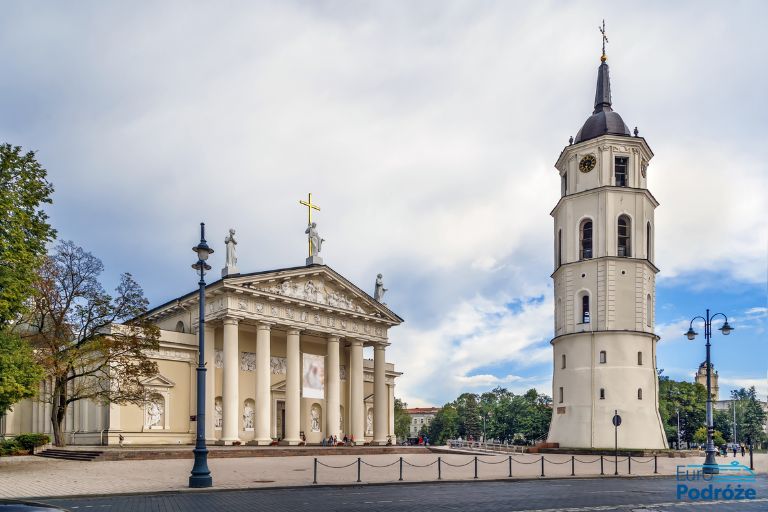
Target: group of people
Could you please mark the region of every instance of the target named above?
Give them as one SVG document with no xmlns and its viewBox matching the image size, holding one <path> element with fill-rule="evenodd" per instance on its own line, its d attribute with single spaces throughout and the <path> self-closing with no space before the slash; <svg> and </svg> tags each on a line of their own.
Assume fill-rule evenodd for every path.
<svg viewBox="0 0 768 512">
<path fill-rule="evenodd" d="M 327 438 L 322 438 L 321 446 L 337 446 L 340 444 L 346 446 L 350 446 L 354 444 L 354 436 L 349 436 L 349 437 L 345 434 L 340 443 L 336 435 L 332 435 Z"/>
<path fill-rule="evenodd" d="M 734 458 L 737 457 L 737 453 L 740 451 L 742 457 L 746 456 L 746 446 L 743 444 L 738 445 L 735 443 L 729 443 L 720 447 L 720 455 L 726 457 L 727 457 L 729 450 L 732 450 L 733 456 Z"/>
</svg>

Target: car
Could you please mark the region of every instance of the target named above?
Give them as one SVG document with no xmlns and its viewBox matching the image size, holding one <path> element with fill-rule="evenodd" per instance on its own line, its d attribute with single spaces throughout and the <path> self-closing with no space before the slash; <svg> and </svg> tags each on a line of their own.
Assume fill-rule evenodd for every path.
<svg viewBox="0 0 768 512">
<path fill-rule="evenodd" d="M 37 502 L 18 500 L 12 500 L 0 499 L 0 512 L 54 512 L 59 511 L 68 512 L 68 509 L 66 509 L 55 506 Z"/>
</svg>

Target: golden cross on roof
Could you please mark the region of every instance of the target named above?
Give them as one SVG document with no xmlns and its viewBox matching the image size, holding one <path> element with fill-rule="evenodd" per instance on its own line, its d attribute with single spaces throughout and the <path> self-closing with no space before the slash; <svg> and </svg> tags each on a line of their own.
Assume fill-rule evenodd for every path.
<svg viewBox="0 0 768 512">
<path fill-rule="evenodd" d="M 317 205 L 312 203 L 312 194 L 309 192 L 307 201 L 300 200 L 299 203 L 304 206 L 308 207 L 308 226 L 312 225 L 312 210 L 314 209 L 320 212 L 320 207 Z M 308 241 L 309 252 L 309 256 L 312 257 L 312 252 L 311 241 Z"/>
<path fill-rule="evenodd" d="M 605 51 L 605 44 L 610 41 L 608 41 L 605 30 L 605 24 L 604 19 L 603 19 L 601 28 L 600 25 L 598 28 L 602 35 L 602 52 L 601 61 L 604 62 L 608 59 L 607 58 Z"/>
</svg>

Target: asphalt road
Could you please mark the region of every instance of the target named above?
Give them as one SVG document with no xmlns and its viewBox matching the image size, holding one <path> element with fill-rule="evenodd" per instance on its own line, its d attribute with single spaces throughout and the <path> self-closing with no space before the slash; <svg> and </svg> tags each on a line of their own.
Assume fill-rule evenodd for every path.
<svg viewBox="0 0 768 512">
<path fill-rule="evenodd" d="M 123 496 L 39 500 L 77 511 L 139 512 L 143 511 L 162 512 L 262 511 L 279 512 L 359 511 L 407 512 L 452 511 L 492 512 L 509 511 L 560 511 L 623 510 L 748 512 L 768 510 L 768 477 L 761 475 L 756 482 L 741 485 L 755 489 L 755 500 L 706 502 L 677 500 L 675 493 L 677 484 L 673 477 L 657 478 L 614 478 L 501 481 L 353 486 L 303 487 L 298 488 L 193 492 Z"/>
</svg>

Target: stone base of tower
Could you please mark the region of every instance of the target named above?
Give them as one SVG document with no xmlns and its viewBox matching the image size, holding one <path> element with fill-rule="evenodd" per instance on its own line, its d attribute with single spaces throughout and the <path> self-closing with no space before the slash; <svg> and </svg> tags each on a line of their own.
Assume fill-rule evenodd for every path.
<svg viewBox="0 0 768 512">
<path fill-rule="evenodd" d="M 553 377 L 553 402 L 552 418 L 547 443 L 557 443 L 563 448 L 613 449 L 615 432 L 612 420 L 616 409 L 623 420 L 618 430 L 618 447 L 622 449 L 664 449 L 668 447 L 658 408 L 658 379 L 655 366 L 655 346 L 657 338 L 651 333 L 620 331 L 576 333 L 558 337 L 552 341 L 556 365 Z M 566 357 L 565 368 L 561 367 L 564 353 Z M 605 363 L 600 363 L 603 350 Z M 638 352 L 644 354 L 638 359 Z"/>
</svg>

